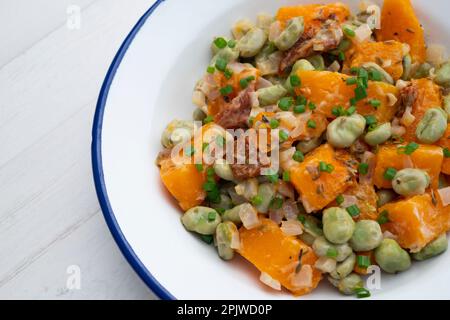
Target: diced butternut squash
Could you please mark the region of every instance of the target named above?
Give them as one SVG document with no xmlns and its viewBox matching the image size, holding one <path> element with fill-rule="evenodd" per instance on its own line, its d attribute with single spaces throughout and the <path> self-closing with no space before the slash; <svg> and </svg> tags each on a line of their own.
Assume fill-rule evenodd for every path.
<svg viewBox="0 0 450 320">
<path fill-rule="evenodd" d="M 198 171 L 195 164 L 186 164 L 176 165 L 169 159 L 161 163 L 160 175 L 163 183 L 167 189 L 178 202 L 181 208 L 185 211 L 202 203 L 205 198 L 205 192 L 203 189 L 203 185 L 206 181 L 205 174 Z"/>
<path fill-rule="evenodd" d="M 347 164 L 344 162 L 343 157 L 339 156 L 329 144 L 324 144 L 308 155 L 303 162 L 293 166 L 290 170 L 290 177 L 292 183 L 300 195 L 301 200 L 307 212 L 312 212 L 320 210 L 336 199 L 336 197 L 344 192 L 348 188 L 354 184 L 353 174 Z M 321 162 L 330 167 L 330 172 L 320 171 L 319 167 Z"/>
<path fill-rule="evenodd" d="M 356 96 L 354 92 L 356 85 L 347 85 L 346 80 L 349 76 L 343 74 L 325 71 L 299 71 L 298 74 L 302 82 L 302 86 L 296 89 L 296 93 L 305 97 L 313 102 L 317 105 L 317 111 L 322 113 L 329 118 L 336 118 L 332 113 L 333 107 L 340 106 L 347 108 L 350 106 L 350 100 Z M 368 91 L 367 89 L 368 97 L 358 102 L 357 107 L 358 113 L 365 115 L 374 115 L 380 123 L 389 122 L 394 116 L 397 110 L 396 106 L 390 106 L 388 93 L 398 97 L 398 90 L 396 87 L 383 82 L 374 82 L 370 81 Z M 382 104 L 376 109 L 367 102 L 372 99 L 378 99 Z"/>
<path fill-rule="evenodd" d="M 404 55 L 403 50 L 404 46 L 402 43 L 395 41 L 388 41 L 384 42 L 366 42 L 356 45 L 353 54 L 349 56 L 350 64 L 351 67 L 359 67 L 366 63 L 371 62 L 376 63 L 382 67 L 392 76 L 394 80 L 398 80 L 403 75 L 403 59 Z"/>
<path fill-rule="evenodd" d="M 409 44 L 413 60 L 421 63 L 425 61 L 426 55 L 426 49 L 424 37 L 424 32 L 414 10 L 410 0 L 384 0 L 384 3 L 381 16 L 381 29 L 377 34 L 378 41 L 395 40 Z"/>
<path fill-rule="evenodd" d="M 276 17 L 278 21 L 282 22 L 283 26 L 289 20 L 295 17 L 299 17 L 300 16 L 304 18 L 305 32 L 309 32 L 311 30 L 316 30 L 320 28 L 325 20 L 334 17 L 340 22 L 344 22 L 350 16 L 350 12 L 349 7 L 341 3 L 335 3 L 326 5 L 316 4 L 301 5 L 286 7 L 282 7 L 279 9 Z"/>
<path fill-rule="evenodd" d="M 278 225 L 270 219 L 262 219 L 262 225 L 250 230 L 241 227 L 240 232 L 241 247 L 239 253 L 259 270 L 269 275 L 274 279 L 280 282 L 282 286 L 286 288 L 295 295 L 303 295 L 308 293 L 316 288 L 321 279 L 321 273 L 313 267 L 317 259 L 312 248 L 296 238 L 292 236 L 286 236 Z M 309 265 L 312 270 L 312 280 L 309 286 L 297 286 L 295 280 L 296 276 L 300 270 L 304 265 Z M 299 258 L 301 256 L 301 265 L 299 268 Z"/>
<path fill-rule="evenodd" d="M 438 145 L 449 150 L 450 150 L 450 124 L 449 124 L 444 135 L 440 140 L 438 143 Z M 442 166 L 442 173 L 449 175 L 450 175 L 450 158 L 444 156 L 444 158 Z"/>
<path fill-rule="evenodd" d="M 382 225 L 383 231 L 387 230 L 396 236 L 398 241 L 401 246 L 414 252 L 418 252 L 430 242 L 440 235 L 448 230 L 449 224 L 449 206 L 444 208 L 436 197 L 437 191 L 433 196 L 429 194 L 420 195 L 404 200 L 388 204 L 380 208 L 379 212 L 387 211 L 389 222 Z"/>
<path fill-rule="evenodd" d="M 422 119 L 424 115 L 429 108 L 438 107 L 442 106 L 442 95 L 439 87 L 431 80 L 423 78 L 423 79 L 412 80 L 412 88 L 408 90 L 412 94 L 416 96 L 412 108 L 412 113 L 416 120 L 410 125 L 406 127 L 406 133 L 402 137 L 407 141 L 415 141 L 417 140 L 415 132 L 417 127 L 419 123 Z"/>
<path fill-rule="evenodd" d="M 366 183 L 361 183 L 349 188 L 344 194 L 346 195 L 355 196 L 357 200 L 356 204 L 360 210 L 359 219 L 364 220 L 373 220 L 377 219 L 378 215 L 377 210 L 377 196 L 374 188 L 372 184 Z"/>
<path fill-rule="evenodd" d="M 375 185 L 379 188 L 392 188 L 392 182 L 384 177 L 385 173 L 388 168 L 393 168 L 397 170 L 408 168 L 417 168 L 426 171 L 430 177 L 432 187 L 437 189 L 439 176 L 443 160 L 443 155 L 442 150 L 440 147 L 428 145 L 420 145 L 419 148 L 410 155 L 402 153 L 399 145 L 389 145 L 387 146 L 380 147 L 377 153 L 376 163 L 373 180 Z"/>
</svg>

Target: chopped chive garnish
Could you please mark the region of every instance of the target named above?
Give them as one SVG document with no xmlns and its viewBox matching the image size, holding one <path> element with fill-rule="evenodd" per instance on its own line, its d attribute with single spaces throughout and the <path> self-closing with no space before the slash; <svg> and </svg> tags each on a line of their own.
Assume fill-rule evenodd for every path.
<svg viewBox="0 0 450 320">
<path fill-rule="evenodd" d="M 299 114 L 304 113 L 306 110 L 306 106 L 304 105 L 298 105 L 294 106 L 294 113 Z"/>
<path fill-rule="evenodd" d="M 289 135 L 286 131 L 282 130 L 280 130 L 279 133 L 279 138 L 281 143 L 285 142 L 287 139 L 288 141 Z"/>
<path fill-rule="evenodd" d="M 274 183 L 278 182 L 279 178 L 278 173 L 273 173 L 275 174 L 267 175 L 267 179 L 271 182 Z"/>
<path fill-rule="evenodd" d="M 290 182 L 290 175 L 289 171 L 284 171 L 283 174 L 283 181 L 288 182 Z"/>
<path fill-rule="evenodd" d="M 282 207 L 283 203 L 283 198 L 279 197 L 274 197 L 276 198 L 273 198 L 270 204 L 270 208 L 275 209 L 280 209 Z"/>
<path fill-rule="evenodd" d="M 419 144 L 415 143 L 416 142 L 412 142 L 405 146 L 398 147 L 398 153 L 401 154 L 411 155 L 412 154 L 419 148 Z"/>
<path fill-rule="evenodd" d="M 326 255 L 327 257 L 332 258 L 336 258 L 338 254 L 338 252 L 336 248 L 332 247 L 331 247 L 327 250 Z"/>
<path fill-rule="evenodd" d="M 356 101 L 360 101 L 364 99 L 368 96 L 366 88 L 362 86 L 357 86 L 355 89 L 355 99 Z"/>
<path fill-rule="evenodd" d="M 295 152 L 293 156 L 293 160 L 297 162 L 303 162 L 305 158 L 304 154 L 300 151 L 299 150 L 295 151 Z"/>
<path fill-rule="evenodd" d="M 381 105 L 381 101 L 377 99 L 371 99 L 370 101 L 369 99 L 369 104 L 376 109 L 380 107 Z"/>
<path fill-rule="evenodd" d="M 357 67 L 353 67 L 350 69 L 350 73 L 355 75 L 358 74 L 359 68 Z"/>
<path fill-rule="evenodd" d="M 277 119 L 271 119 L 269 123 L 269 124 L 271 128 L 271 129 L 275 129 L 279 127 L 280 123 Z"/>
<path fill-rule="evenodd" d="M 366 175 L 368 172 L 369 165 L 366 163 L 360 163 L 358 167 L 358 172 L 362 175 Z"/>
<path fill-rule="evenodd" d="M 316 104 L 312 102 L 309 102 L 308 106 L 310 110 L 315 110 L 316 108 Z"/>
<path fill-rule="evenodd" d="M 290 76 L 290 83 L 292 87 L 297 87 L 301 85 L 301 80 L 298 75 L 294 75 Z"/>
<path fill-rule="evenodd" d="M 357 84 L 357 78 L 355 77 L 349 77 L 351 78 L 347 78 L 346 83 L 348 85 L 353 85 Z"/>
<path fill-rule="evenodd" d="M 299 105 L 305 105 L 307 104 L 307 100 L 306 97 L 302 96 L 298 96 L 296 99 L 296 104 Z"/>
<path fill-rule="evenodd" d="M 315 121 L 310 119 L 310 120 L 307 121 L 307 126 L 308 128 L 315 129 L 317 126 Z"/>
<path fill-rule="evenodd" d="M 302 224 L 305 224 L 306 220 L 306 217 L 304 215 L 300 215 L 299 214 L 298 219 Z"/>
<path fill-rule="evenodd" d="M 375 116 L 371 115 L 367 115 L 366 117 L 365 115 L 366 123 L 369 126 L 375 125 L 377 124 L 377 120 Z"/>
<path fill-rule="evenodd" d="M 215 64 L 215 67 L 220 71 L 224 72 L 226 69 L 228 63 L 225 59 L 219 58 L 218 58 Z"/>
<path fill-rule="evenodd" d="M 381 212 L 378 217 L 377 222 L 381 225 L 389 222 L 389 212 L 386 210 L 385 210 Z"/>
<path fill-rule="evenodd" d="M 197 171 L 202 172 L 203 170 L 203 164 L 195 164 L 195 166 L 197 170 Z"/>
<path fill-rule="evenodd" d="M 209 167 L 206 172 L 207 172 L 207 176 L 210 178 L 214 178 L 215 174 L 215 172 L 213 168 Z"/>
<path fill-rule="evenodd" d="M 355 217 L 359 215 L 360 214 L 360 210 L 358 206 L 357 205 L 353 205 L 347 208 L 346 209 L 349 214 L 353 217 Z"/>
<path fill-rule="evenodd" d="M 343 194 L 339 195 L 336 197 L 336 201 L 338 205 L 342 205 L 340 204 L 344 203 L 345 200 L 343 195 L 341 195 Z"/>
<path fill-rule="evenodd" d="M 256 206 L 261 205 L 263 201 L 263 200 L 262 196 L 258 195 L 254 197 L 251 200 L 252 204 Z"/>
<path fill-rule="evenodd" d="M 215 67 L 213 66 L 209 66 L 207 69 L 207 73 L 212 74 L 214 74 L 215 70 Z"/>
<path fill-rule="evenodd" d="M 319 171 L 324 172 L 332 173 L 334 170 L 334 166 L 330 164 L 325 163 L 327 162 L 320 161 L 319 164 Z"/>
<path fill-rule="evenodd" d="M 216 211 L 221 215 L 223 215 L 225 213 L 226 209 L 222 208 L 216 208 Z"/>
<path fill-rule="evenodd" d="M 369 257 L 367 256 L 362 255 L 358 255 L 357 258 L 357 263 L 360 268 L 366 269 L 370 266 L 371 262 Z"/>
<path fill-rule="evenodd" d="M 214 120 L 213 116 L 209 115 L 203 120 L 204 125 L 205 124 L 207 124 L 213 122 Z"/>
<path fill-rule="evenodd" d="M 231 48 L 235 48 L 237 43 L 236 42 L 236 41 L 232 39 L 228 41 L 228 47 Z"/>
<path fill-rule="evenodd" d="M 233 91 L 233 87 L 230 85 L 228 85 L 220 89 L 220 93 L 224 96 L 226 96 L 232 93 Z"/>
<path fill-rule="evenodd" d="M 244 78 L 240 80 L 240 87 L 243 89 L 247 88 L 250 82 L 256 79 L 255 78 L 254 76 L 250 76 L 245 78 Z"/>
<path fill-rule="evenodd" d="M 448 148 L 444 148 L 443 151 L 444 157 L 446 158 L 450 158 L 450 150 Z"/>
<path fill-rule="evenodd" d="M 212 244 L 213 242 L 213 236 L 211 235 L 200 235 L 201 240 L 208 244 Z"/>
<path fill-rule="evenodd" d="M 363 298 L 367 298 L 371 296 L 370 291 L 364 288 L 358 288 L 354 290 L 355 293 L 357 298 L 359 299 Z"/>
<path fill-rule="evenodd" d="M 381 73 L 381 72 L 377 71 L 379 70 L 372 69 L 369 72 L 369 79 L 373 81 L 382 81 L 383 77 Z"/>
<path fill-rule="evenodd" d="M 384 174 L 384 178 L 385 180 L 389 180 L 389 181 L 393 180 L 396 174 L 397 174 L 397 170 L 394 168 L 387 168 Z"/>
<path fill-rule="evenodd" d="M 341 61 L 344 61 L 345 59 L 345 53 L 342 51 L 340 51 L 338 55 L 338 59 Z"/>
<path fill-rule="evenodd" d="M 291 107 L 293 103 L 293 99 L 290 97 L 284 97 L 279 101 L 278 106 L 281 110 L 286 111 L 288 111 L 290 107 Z"/>
<path fill-rule="evenodd" d="M 233 73 L 230 69 L 226 69 L 224 72 L 224 76 L 228 79 L 232 79 L 231 78 L 233 74 Z"/>
<path fill-rule="evenodd" d="M 216 218 L 216 212 L 212 211 L 214 212 L 209 212 L 208 215 L 208 220 L 210 221 L 214 221 Z"/>
<path fill-rule="evenodd" d="M 347 26 L 346 25 L 343 29 L 344 34 L 348 37 L 352 38 L 355 37 L 356 34 L 354 30 Z"/>
<path fill-rule="evenodd" d="M 356 111 L 356 107 L 354 106 L 350 106 L 346 111 L 346 115 L 349 115 L 347 116 L 353 115 Z"/>
<path fill-rule="evenodd" d="M 214 40 L 215 47 L 216 46 L 221 49 L 222 49 L 226 47 L 228 43 L 227 42 L 224 38 L 220 37 L 219 37 Z"/>
<path fill-rule="evenodd" d="M 357 102 L 358 101 L 354 98 L 351 98 L 349 101 L 350 105 L 352 106 L 356 106 Z"/>
</svg>

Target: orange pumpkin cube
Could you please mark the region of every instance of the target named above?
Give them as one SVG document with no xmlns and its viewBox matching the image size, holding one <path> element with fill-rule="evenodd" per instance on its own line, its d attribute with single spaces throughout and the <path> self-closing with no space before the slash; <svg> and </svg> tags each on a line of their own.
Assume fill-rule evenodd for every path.
<svg viewBox="0 0 450 320">
<path fill-rule="evenodd" d="M 425 61 L 426 55 L 426 48 L 423 29 L 416 15 L 410 0 L 384 0 L 384 3 L 381 16 L 381 29 L 377 34 L 378 41 L 395 40 L 409 44 L 411 49 L 410 53 L 414 61 L 421 63 Z"/>
<path fill-rule="evenodd" d="M 340 156 L 329 144 L 324 144 L 306 156 L 304 161 L 294 166 L 290 170 L 290 177 L 292 183 L 300 195 L 301 200 L 307 212 L 312 212 L 320 210 L 324 208 L 333 201 L 348 188 L 354 184 L 354 177 L 350 168 L 346 165 L 344 156 Z M 332 168 L 331 172 L 320 171 L 320 162 Z"/>
<path fill-rule="evenodd" d="M 448 231 L 450 214 L 450 207 L 443 207 L 440 201 L 437 197 L 437 192 L 433 192 L 433 196 L 429 194 L 419 195 L 411 198 L 387 204 L 379 209 L 380 214 L 386 210 L 389 222 L 382 225 L 383 231 L 387 230 L 397 237 L 397 242 L 404 248 L 411 250 L 411 252 L 417 252 L 444 232 Z"/>
<path fill-rule="evenodd" d="M 449 150 L 450 150 L 450 124 L 449 124 L 443 137 L 438 141 L 438 145 Z M 442 173 L 449 175 L 450 175 L 450 158 L 448 158 L 444 156 L 442 167 Z"/>
<path fill-rule="evenodd" d="M 327 118 L 336 118 L 332 113 L 333 107 L 340 106 L 346 108 L 350 107 L 350 100 L 356 96 L 354 92 L 356 85 L 347 85 L 346 81 L 349 77 L 348 75 L 326 71 L 300 71 L 296 74 L 301 78 L 302 86 L 295 89 L 296 93 L 304 96 L 309 100 L 315 103 L 317 107 L 317 112 L 323 113 Z M 358 113 L 362 115 L 374 115 L 380 123 L 383 123 L 391 121 L 397 110 L 396 106 L 390 106 L 388 94 L 393 94 L 397 99 L 398 95 L 398 90 L 396 87 L 383 82 L 376 82 L 370 81 L 368 91 L 367 89 L 368 97 L 358 102 L 357 107 Z M 372 99 L 378 99 L 382 104 L 376 109 L 367 102 Z"/>
<path fill-rule="evenodd" d="M 239 253 L 259 270 L 266 273 L 276 280 L 280 282 L 282 286 L 286 288 L 296 296 L 307 294 L 316 288 L 322 277 L 320 272 L 313 267 L 317 259 L 313 249 L 295 237 L 285 235 L 277 224 L 271 220 L 263 218 L 260 226 L 250 230 L 243 228 L 240 229 L 240 236 L 241 246 Z M 299 258 L 301 255 L 301 266 L 308 265 L 312 268 L 312 280 L 310 286 L 300 287 L 295 285 L 295 277 L 299 270 Z"/>
<path fill-rule="evenodd" d="M 440 172 L 443 160 L 443 155 L 442 150 L 440 147 L 428 145 L 420 145 L 419 148 L 410 155 L 402 153 L 399 145 L 389 145 L 380 147 L 377 154 L 373 180 L 374 184 L 379 188 L 392 188 L 392 181 L 385 179 L 384 174 L 388 168 L 393 168 L 397 170 L 408 168 L 417 168 L 426 171 L 430 177 L 432 187 L 437 189 Z"/>
</svg>

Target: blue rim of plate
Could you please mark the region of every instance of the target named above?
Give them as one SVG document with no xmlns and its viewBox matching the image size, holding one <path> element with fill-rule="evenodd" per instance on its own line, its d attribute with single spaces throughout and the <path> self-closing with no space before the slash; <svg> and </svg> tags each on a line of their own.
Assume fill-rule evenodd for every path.
<svg viewBox="0 0 450 320">
<path fill-rule="evenodd" d="M 147 20 L 155 10 L 164 0 L 157 0 L 144 14 L 138 21 L 125 39 L 117 53 L 107 73 L 100 91 L 93 122 L 91 151 L 93 174 L 97 195 L 104 217 L 112 235 L 126 259 L 140 277 L 146 284 L 159 298 L 167 300 L 175 300 L 176 298 L 161 285 L 140 260 L 124 236 L 116 219 L 109 200 L 103 174 L 101 146 L 102 128 L 104 111 L 110 87 L 114 79 L 116 72 L 135 37 Z"/>
</svg>

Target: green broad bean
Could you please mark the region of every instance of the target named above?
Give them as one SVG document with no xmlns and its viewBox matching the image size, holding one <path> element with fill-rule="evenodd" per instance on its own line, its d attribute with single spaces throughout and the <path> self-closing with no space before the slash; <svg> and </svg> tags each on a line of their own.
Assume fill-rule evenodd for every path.
<svg viewBox="0 0 450 320">
<path fill-rule="evenodd" d="M 196 128 L 194 121 L 176 120 L 170 122 L 162 133 L 161 140 L 162 145 L 166 148 L 170 148 L 176 145 L 184 142 L 190 140 L 194 133 Z"/>
<path fill-rule="evenodd" d="M 406 81 L 410 80 L 412 71 L 412 60 L 411 55 L 407 54 L 403 59 L 403 73 L 401 79 L 405 81 Z"/>
<path fill-rule="evenodd" d="M 315 55 L 314 55 L 307 58 L 308 61 L 314 66 L 315 70 L 320 71 L 326 70 L 325 69 L 325 62 L 323 56 L 319 54 Z"/>
<path fill-rule="evenodd" d="M 299 40 L 304 31 L 304 22 L 303 17 L 295 17 L 289 21 L 285 29 L 281 33 L 274 41 L 274 44 L 282 51 L 286 51 L 293 47 L 295 43 Z"/>
<path fill-rule="evenodd" d="M 296 149 L 304 154 L 306 154 L 312 151 L 321 145 L 323 140 L 323 137 L 318 137 L 320 138 L 314 138 L 309 140 L 301 141 L 297 144 Z"/>
<path fill-rule="evenodd" d="M 299 60 L 295 63 L 289 76 L 286 80 L 284 85 L 285 87 L 288 91 L 292 91 L 293 89 L 290 81 L 290 77 L 293 75 L 294 75 L 299 71 L 311 71 L 315 70 L 311 63 L 307 60 L 306 59 L 303 59 Z"/>
<path fill-rule="evenodd" d="M 446 62 L 438 69 L 436 73 L 436 77 L 434 79 L 435 82 L 440 85 L 444 87 L 450 87 L 450 62 Z"/>
<path fill-rule="evenodd" d="M 211 66 L 214 66 L 219 58 L 224 60 L 228 62 L 228 63 L 235 62 L 239 57 L 239 50 L 236 45 L 236 47 L 235 48 L 231 48 L 227 47 L 224 48 L 219 50 L 213 57 L 210 63 Z"/>
<path fill-rule="evenodd" d="M 256 56 L 260 52 L 267 40 L 267 35 L 261 28 L 254 27 L 241 38 L 238 42 L 237 46 L 240 51 L 240 55 L 245 58 L 250 58 Z"/>
<path fill-rule="evenodd" d="M 366 124 L 366 121 L 364 117 L 358 114 L 356 114 L 349 116 L 345 116 L 339 117 L 330 123 L 327 128 L 327 139 L 329 143 L 333 146 L 337 148 L 347 148 L 351 146 L 364 132 Z"/>
<path fill-rule="evenodd" d="M 314 241 L 312 244 L 312 247 L 315 253 L 320 257 L 328 257 L 332 258 L 338 262 L 344 261 L 352 252 L 351 248 L 348 244 L 344 244 L 336 245 L 328 241 L 325 237 L 319 236 Z M 330 251 L 336 255 L 332 256 L 329 256 Z"/>
<path fill-rule="evenodd" d="M 269 210 L 269 209 L 271 202 L 275 195 L 275 187 L 273 183 L 264 183 L 260 185 L 259 186 L 258 191 L 258 195 L 257 196 L 260 201 L 260 203 L 254 203 L 255 207 L 259 213 L 264 214 L 266 214 Z"/>
<path fill-rule="evenodd" d="M 347 259 L 352 253 L 353 252 L 352 249 L 349 244 L 345 243 L 346 244 L 341 244 L 335 245 L 336 251 L 337 249 L 337 254 L 336 258 L 335 258 L 337 262 L 341 262 Z"/>
<path fill-rule="evenodd" d="M 330 274 L 331 277 L 338 280 L 344 279 L 346 277 L 350 274 L 351 274 L 353 270 L 356 263 L 356 255 L 352 252 L 346 259 L 338 264 L 337 263 L 336 269 L 332 272 Z"/>
<path fill-rule="evenodd" d="M 431 69 L 433 68 L 431 64 L 427 63 L 424 63 L 420 65 L 414 73 L 412 77 L 414 79 L 419 79 L 428 77 L 430 74 Z"/>
<path fill-rule="evenodd" d="M 262 76 L 274 75 L 278 74 L 280 61 L 282 60 L 283 56 L 282 52 L 278 51 L 274 44 L 269 42 L 263 48 L 258 54 L 255 58 L 256 67 L 260 70 Z"/>
<path fill-rule="evenodd" d="M 428 187 L 430 183 L 430 178 L 428 174 L 424 171 L 419 169 L 407 168 L 397 172 L 392 181 L 392 185 L 395 192 L 401 195 L 406 196 L 411 196 L 416 195 L 423 194 Z"/>
<path fill-rule="evenodd" d="M 227 210 L 232 208 L 233 206 L 233 204 L 230 197 L 226 194 L 222 193 L 221 195 L 220 193 L 220 201 L 217 203 L 211 203 L 211 207 L 218 211 L 221 210 Z"/>
<path fill-rule="evenodd" d="M 319 237 L 323 236 L 323 231 L 321 227 L 320 226 L 320 220 L 309 214 L 300 214 L 299 216 L 301 220 L 305 230 L 305 232 L 315 237 Z"/>
<path fill-rule="evenodd" d="M 326 239 L 332 243 L 337 244 L 343 244 L 350 240 L 353 234 L 355 227 L 355 223 L 352 218 L 346 210 L 337 207 L 329 208 L 324 210 L 322 219 L 323 225 L 323 231 Z"/>
<path fill-rule="evenodd" d="M 275 85 L 266 88 L 262 88 L 258 90 L 257 91 L 259 102 L 262 107 L 275 104 L 282 98 L 287 95 L 288 91 L 281 85 Z"/>
<path fill-rule="evenodd" d="M 215 237 L 218 253 L 221 258 L 225 260 L 229 260 L 233 259 L 235 251 L 232 247 L 233 239 L 239 237 L 239 233 L 238 229 L 234 223 L 230 221 L 226 221 L 219 224 L 216 229 Z"/>
<path fill-rule="evenodd" d="M 377 190 L 377 195 L 378 199 L 377 204 L 378 207 L 381 207 L 386 204 L 390 202 L 391 202 L 397 198 L 397 194 L 393 191 L 390 189 L 382 189 L 378 191 Z"/>
<path fill-rule="evenodd" d="M 432 258 L 446 251 L 448 247 L 448 243 L 446 234 L 444 233 L 435 240 L 430 243 L 424 247 L 421 251 L 412 254 L 413 259 L 419 261 L 421 261 Z"/>
<path fill-rule="evenodd" d="M 382 81 L 393 85 L 394 83 L 394 81 L 392 77 L 389 73 L 376 63 L 372 62 L 368 62 L 363 64 L 360 66 L 368 71 L 374 70 L 379 72 L 380 73 L 382 77 Z"/>
<path fill-rule="evenodd" d="M 361 220 L 355 223 L 355 229 L 351 239 L 349 243 L 353 250 L 357 252 L 370 251 L 378 247 L 381 243 L 383 239 L 383 234 L 380 227 L 379 223 L 375 221 L 369 220 Z"/>
<path fill-rule="evenodd" d="M 211 50 L 214 56 L 215 55 L 221 50 L 225 48 L 219 48 L 216 44 L 216 39 L 221 38 L 225 40 L 227 44 L 228 44 L 228 43 L 230 39 L 224 36 L 222 37 L 216 37 L 213 41 L 211 45 Z"/>
<path fill-rule="evenodd" d="M 395 273 L 399 272 L 404 271 L 410 268 L 411 264 L 411 259 L 407 251 L 401 248 L 399 244 L 395 240 L 386 238 L 382 242 L 379 247 L 375 249 L 374 255 L 377 263 L 381 269 L 388 273 Z"/>
<path fill-rule="evenodd" d="M 363 288 L 364 284 L 362 279 L 359 275 L 355 273 L 351 273 L 351 274 L 344 278 L 339 280 L 337 280 L 331 277 L 328 278 L 331 283 L 343 294 L 347 295 L 351 295 L 355 294 L 355 290 L 359 288 Z"/>
<path fill-rule="evenodd" d="M 218 225 L 222 220 L 221 217 L 217 211 L 211 208 L 198 206 L 188 210 L 181 218 L 181 221 L 185 228 L 189 231 L 195 232 L 199 234 L 206 235 L 213 235 L 215 232 Z"/>
<path fill-rule="evenodd" d="M 436 142 L 444 135 L 447 125 L 448 116 L 446 112 L 440 108 L 437 107 L 435 108 L 428 109 L 422 119 L 419 123 L 416 130 L 416 136 L 420 142 L 428 144 L 432 144 Z"/>
<path fill-rule="evenodd" d="M 245 206 L 250 205 L 247 203 L 243 203 L 225 211 L 222 216 L 222 220 L 225 221 L 230 221 L 236 224 L 237 225 L 241 225 L 242 223 L 241 219 L 239 214 L 242 209 Z"/>
<path fill-rule="evenodd" d="M 219 159 L 215 161 L 214 168 L 216 175 L 225 180 L 229 181 L 233 181 L 234 179 L 233 173 L 230 165 L 223 159 Z"/>
<path fill-rule="evenodd" d="M 392 130 L 391 123 L 386 123 L 376 127 L 375 129 L 369 132 L 365 135 L 364 139 L 366 143 L 372 146 L 376 146 L 385 142 L 391 138 L 392 134 Z"/>
</svg>

